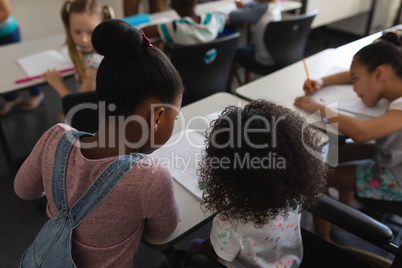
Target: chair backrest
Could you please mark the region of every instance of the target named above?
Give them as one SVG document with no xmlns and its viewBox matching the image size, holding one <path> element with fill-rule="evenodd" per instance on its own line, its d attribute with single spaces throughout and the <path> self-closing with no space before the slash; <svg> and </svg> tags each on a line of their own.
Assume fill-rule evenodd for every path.
<svg viewBox="0 0 402 268">
<path fill-rule="evenodd" d="M 218 92 L 222 92 L 226 90 L 227 81 L 230 69 L 235 53 L 240 36 L 238 32 L 219 38 L 211 42 L 192 45 L 179 45 L 168 43 L 165 46 L 165 52 L 182 77 L 185 88 L 182 105 L 188 104 Z"/>
<path fill-rule="evenodd" d="M 93 133 L 97 131 L 99 126 L 98 102 L 95 90 L 90 92 L 78 93 L 74 93 L 67 95 L 62 98 L 62 107 L 64 115 L 66 118 L 67 123 L 77 130 Z"/>
<path fill-rule="evenodd" d="M 277 69 L 284 67 L 300 60 L 303 58 L 307 40 L 311 25 L 313 20 L 318 13 L 318 9 L 308 13 L 284 18 L 280 21 L 273 21 L 267 24 L 264 34 L 264 41 L 267 48 L 276 65 Z"/>
</svg>

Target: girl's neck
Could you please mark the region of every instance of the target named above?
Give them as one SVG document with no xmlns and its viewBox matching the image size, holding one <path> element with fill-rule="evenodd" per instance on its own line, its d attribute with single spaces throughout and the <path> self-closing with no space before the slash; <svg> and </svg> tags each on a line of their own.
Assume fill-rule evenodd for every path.
<svg viewBox="0 0 402 268">
<path fill-rule="evenodd" d="M 387 88 L 384 92 L 382 97 L 386 98 L 387 99 L 392 102 L 393 101 L 398 98 L 402 97 L 402 78 L 396 77 L 393 78 L 386 82 L 387 83 L 386 88 Z"/>
<path fill-rule="evenodd" d="M 122 133 L 119 132 L 119 128 L 115 124 L 108 126 L 109 124 L 103 121 L 98 130 L 93 136 L 85 136 L 80 139 L 81 145 L 81 152 L 85 158 L 92 159 L 100 159 L 110 157 L 123 155 L 138 152 L 140 151 L 140 148 L 134 148 L 128 147 L 126 141 L 124 140 L 126 136 L 124 132 Z"/>
</svg>

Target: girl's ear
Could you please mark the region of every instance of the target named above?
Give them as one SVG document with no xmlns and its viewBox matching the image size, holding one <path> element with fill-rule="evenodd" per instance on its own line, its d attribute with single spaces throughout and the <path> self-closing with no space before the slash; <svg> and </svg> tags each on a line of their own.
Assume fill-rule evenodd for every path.
<svg viewBox="0 0 402 268">
<path fill-rule="evenodd" d="M 152 117 L 151 115 L 151 120 L 150 125 L 151 123 L 150 129 L 154 132 L 156 132 L 160 123 L 165 112 L 165 108 L 163 107 L 156 107 L 154 110 Z"/>
<path fill-rule="evenodd" d="M 383 82 L 385 79 L 387 75 L 387 71 L 384 67 L 384 66 L 381 65 L 379 66 L 374 70 L 375 76 L 377 82 Z"/>
</svg>

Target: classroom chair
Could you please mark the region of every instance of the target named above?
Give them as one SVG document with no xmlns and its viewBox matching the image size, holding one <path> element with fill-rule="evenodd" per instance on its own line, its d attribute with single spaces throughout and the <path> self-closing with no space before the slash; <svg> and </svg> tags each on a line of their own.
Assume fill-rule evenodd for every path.
<svg viewBox="0 0 402 268">
<path fill-rule="evenodd" d="M 240 33 L 236 32 L 219 38 L 211 42 L 192 45 L 179 45 L 166 42 L 164 50 L 167 55 L 182 77 L 185 88 L 183 98 L 182 106 L 186 105 L 213 94 L 219 92 L 225 92 L 230 69 L 240 37 Z"/>
<path fill-rule="evenodd" d="M 320 195 L 320 201 L 316 207 L 311 212 L 316 215 L 363 239 L 368 242 L 381 248 L 396 256 L 392 261 L 376 254 L 352 247 L 329 243 L 323 240 L 305 229 L 301 228 L 304 250 L 304 257 L 300 268 L 342 267 L 389 268 L 395 268 L 402 267 L 402 250 L 400 246 L 394 242 L 394 235 L 390 228 L 382 223 L 373 218 L 326 195 Z M 201 254 L 194 254 L 186 259 L 186 268 L 217 267 L 225 267 Z M 341 267 L 338 263 L 342 263 Z"/>
<path fill-rule="evenodd" d="M 67 95 L 62 98 L 62 108 L 67 124 L 78 130 L 87 132 L 94 133 L 98 130 L 99 125 L 98 104 L 96 93 L 94 90 L 90 92 L 78 93 L 74 93 Z M 74 114 L 69 114 L 69 112 L 74 112 Z"/>
<path fill-rule="evenodd" d="M 314 215 L 318 216 L 361 238 L 370 243 L 388 252 L 394 256 L 393 260 L 388 259 L 362 250 L 346 246 L 341 246 L 341 248 L 349 252 L 357 257 L 365 260 L 375 267 L 389 267 L 393 268 L 402 267 L 402 249 L 399 241 L 397 242 L 392 231 L 389 227 L 370 216 L 353 208 L 339 202 L 326 195 L 322 195 L 320 204 L 315 209 L 311 211 Z"/>
<path fill-rule="evenodd" d="M 400 243 L 402 242 L 402 202 L 396 201 L 391 201 L 377 200 L 359 197 L 356 194 L 355 199 L 359 206 L 359 210 L 360 210 L 381 222 L 391 224 L 394 231 L 396 233 L 395 242 Z"/>
<path fill-rule="evenodd" d="M 239 85 L 243 84 L 238 73 L 238 68 L 242 66 L 245 70 L 245 84 L 251 81 L 251 73 L 255 73 L 261 75 L 266 75 L 289 65 L 302 59 L 303 57 L 311 25 L 313 20 L 318 13 L 318 9 L 308 13 L 299 15 L 293 15 L 285 17 L 280 21 L 273 21 L 267 24 L 264 33 L 264 43 L 272 58 L 272 61 L 267 65 L 260 64 L 249 58 L 243 58 L 235 57 L 236 66 L 235 75 Z"/>
</svg>

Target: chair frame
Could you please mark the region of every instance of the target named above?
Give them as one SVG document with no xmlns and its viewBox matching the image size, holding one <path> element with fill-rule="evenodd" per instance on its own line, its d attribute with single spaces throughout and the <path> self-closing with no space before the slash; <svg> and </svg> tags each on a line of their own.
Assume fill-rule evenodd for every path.
<svg viewBox="0 0 402 268">
<path fill-rule="evenodd" d="M 169 43 L 165 43 L 165 52 L 182 77 L 185 88 L 182 107 L 183 106 L 218 92 L 225 92 L 230 69 L 240 37 L 240 33 L 236 32 L 234 33 L 220 37 L 210 42 L 200 44 L 188 45 L 180 45 Z M 218 52 L 216 57 L 211 63 L 206 63 L 203 58 L 206 53 L 215 48 Z M 182 55 L 191 55 L 191 57 Z M 224 58 L 228 62 L 223 61 Z"/>
<path fill-rule="evenodd" d="M 256 73 L 262 75 L 266 75 L 289 65 L 302 59 L 304 55 L 306 45 L 312 22 L 318 13 L 318 9 L 311 12 L 299 15 L 290 15 L 285 17 L 279 21 L 272 21 L 267 24 L 263 34 L 264 34 L 264 40 L 265 46 L 274 62 L 274 65 L 268 65 L 258 64 L 258 66 L 245 66 L 236 62 L 237 68 L 236 66 L 235 75 L 236 79 L 241 86 L 243 84 L 238 73 L 238 67 L 245 67 L 245 83 L 251 82 L 252 73 Z M 302 36 L 302 39 L 295 39 L 290 43 L 288 39 L 294 37 L 291 33 L 278 31 L 277 28 L 287 24 L 292 27 L 292 31 L 297 33 L 297 32 L 305 30 L 305 35 Z M 305 21 L 307 25 L 301 25 L 300 21 Z M 308 30 L 301 28 L 299 27 L 308 27 Z M 299 45 L 295 48 L 296 40 Z M 286 54 L 281 52 L 286 50 Z M 275 39 L 275 43 L 271 41 Z"/>
</svg>

